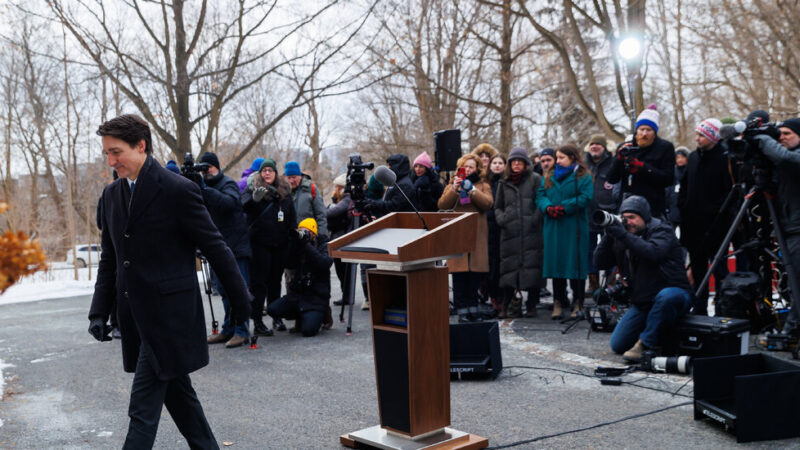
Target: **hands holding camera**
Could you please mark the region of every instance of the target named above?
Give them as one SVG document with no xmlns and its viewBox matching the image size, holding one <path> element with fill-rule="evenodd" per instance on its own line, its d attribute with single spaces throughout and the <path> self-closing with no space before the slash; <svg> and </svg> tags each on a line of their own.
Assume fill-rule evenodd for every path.
<svg viewBox="0 0 800 450">
<path fill-rule="evenodd" d="M 553 219 L 559 219 L 565 215 L 566 214 L 563 205 L 559 205 L 553 206 L 551 205 L 546 208 L 546 214 Z"/>
<path fill-rule="evenodd" d="M 310 242 L 312 238 L 312 232 L 306 229 L 302 228 L 295 230 L 297 231 L 298 239 L 301 242 Z"/>
<path fill-rule="evenodd" d="M 195 183 L 202 189 L 206 187 L 202 174 L 199 172 L 193 171 L 189 171 L 191 172 L 187 172 L 183 173 L 184 177 Z"/>
<path fill-rule="evenodd" d="M 644 162 L 643 162 L 631 154 L 635 150 L 633 142 L 626 142 L 617 147 L 617 159 L 623 162 L 627 171 L 630 173 L 635 174 L 644 168 Z"/>
<path fill-rule="evenodd" d="M 623 237 L 627 232 L 624 222 L 616 222 L 606 227 L 605 230 L 607 234 L 616 239 Z"/>
</svg>

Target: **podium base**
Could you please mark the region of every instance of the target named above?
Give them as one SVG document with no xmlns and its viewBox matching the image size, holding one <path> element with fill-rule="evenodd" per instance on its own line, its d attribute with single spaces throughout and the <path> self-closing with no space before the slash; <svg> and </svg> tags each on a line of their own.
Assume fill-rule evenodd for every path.
<svg viewBox="0 0 800 450">
<path fill-rule="evenodd" d="M 425 449 L 448 450 L 476 450 L 488 447 L 488 439 L 446 427 L 441 432 L 416 440 L 388 432 L 379 425 L 375 425 L 355 432 L 340 436 L 340 443 L 346 447 L 355 448 L 373 448 L 389 450 L 416 450 Z"/>
</svg>

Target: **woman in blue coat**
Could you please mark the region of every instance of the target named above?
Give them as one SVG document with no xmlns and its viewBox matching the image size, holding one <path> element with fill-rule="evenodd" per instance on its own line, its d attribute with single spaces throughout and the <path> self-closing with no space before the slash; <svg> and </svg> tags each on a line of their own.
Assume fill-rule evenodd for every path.
<svg viewBox="0 0 800 450">
<path fill-rule="evenodd" d="M 554 302 L 553 319 L 561 319 L 564 307 L 569 307 L 566 291 L 566 284 L 569 279 L 573 295 L 572 317 L 576 317 L 582 312 L 585 286 L 588 271 L 589 235 L 589 220 L 587 211 L 593 196 L 593 185 L 590 171 L 586 167 L 580 150 L 573 145 L 564 145 L 556 150 L 556 164 L 553 170 L 546 174 L 544 182 L 539 188 L 536 198 L 537 207 L 545 214 L 544 227 L 544 254 L 542 278 L 553 278 Z"/>
</svg>

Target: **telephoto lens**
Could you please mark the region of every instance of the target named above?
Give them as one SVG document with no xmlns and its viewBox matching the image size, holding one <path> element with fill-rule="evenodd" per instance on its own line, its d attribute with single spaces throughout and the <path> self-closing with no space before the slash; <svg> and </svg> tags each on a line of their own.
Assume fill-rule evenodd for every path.
<svg viewBox="0 0 800 450">
<path fill-rule="evenodd" d="M 653 372 L 657 372 L 675 374 L 688 374 L 691 370 L 691 356 L 675 356 L 673 357 L 656 357 L 652 358 L 650 366 Z"/>
<path fill-rule="evenodd" d="M 597 226 L 602 227 L 606 227 L 615 224 L 622 223 L 622 217 L 598 209 L 593 213 L 592 218 L 592 222 Z"/>
</svg>

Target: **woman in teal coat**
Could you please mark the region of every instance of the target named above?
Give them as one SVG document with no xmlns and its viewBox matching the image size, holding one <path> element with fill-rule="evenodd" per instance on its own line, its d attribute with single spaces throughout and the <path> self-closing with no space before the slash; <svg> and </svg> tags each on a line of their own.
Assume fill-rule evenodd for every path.
<svg viewBox="0 0 800 450">
<path fill-rule="evenodd" d="M 544 182 L 539 188 L 536 198 L 537 207 L 545 214 L 544 227 L 544 254 L 542 278 L 553 278 L 554 300 L 553 320 L 560 319 L 563 314 L 563 308 L 569 307 L 566 290 L 566 284 L 568 279 L 573 293 L 572 317 L 576 317 L 582 312 L 586 278 L 588 272 L 589 236 L 588 209 L 593 196 L 593 186 L 591 174 L 585 164 L 580 150 L 572 145 L 564 145 L 556 150 L 556 164 L 553 170 L 546 174 Z"/>
</svg>

